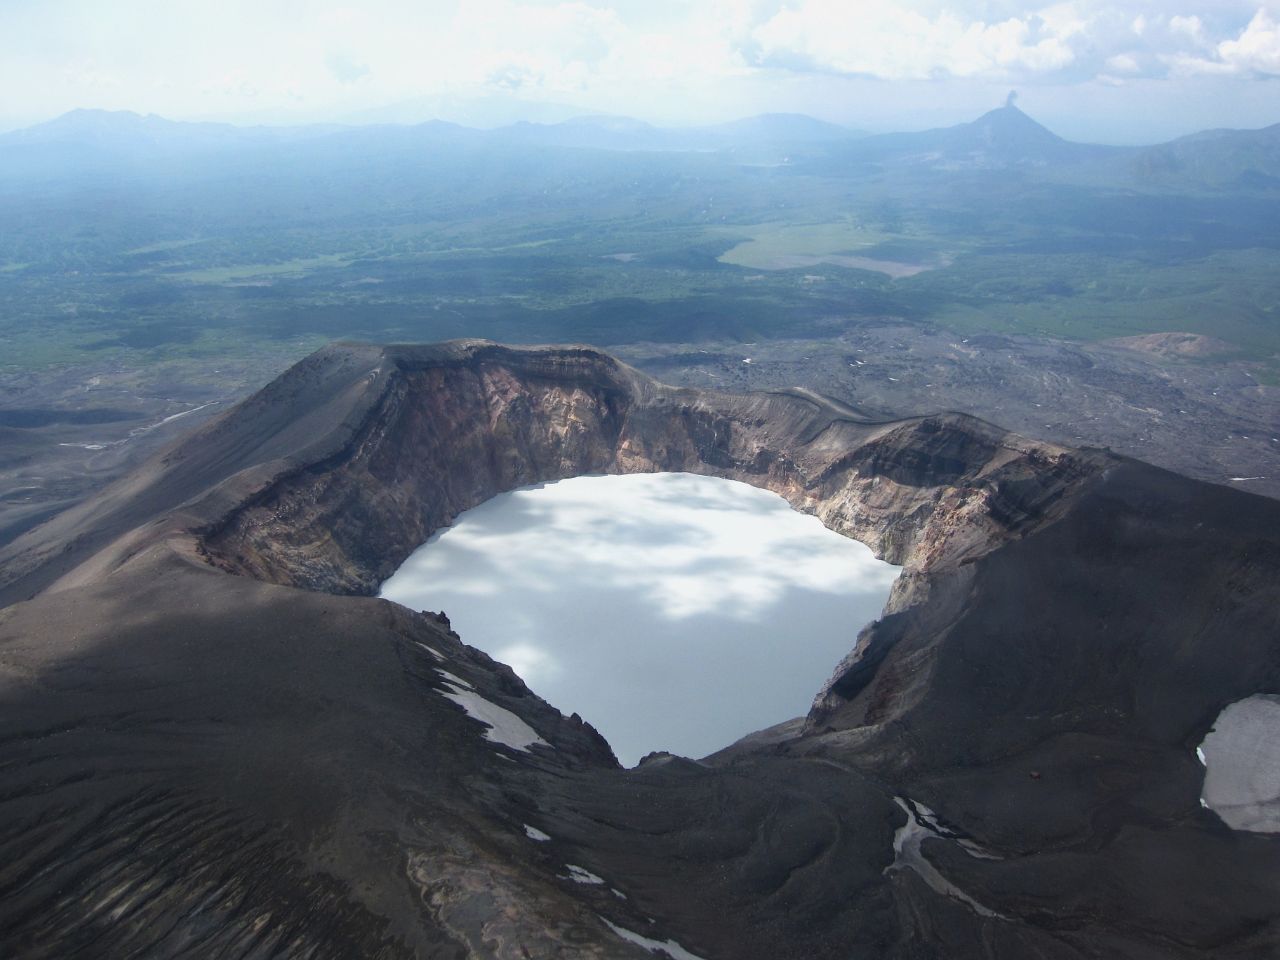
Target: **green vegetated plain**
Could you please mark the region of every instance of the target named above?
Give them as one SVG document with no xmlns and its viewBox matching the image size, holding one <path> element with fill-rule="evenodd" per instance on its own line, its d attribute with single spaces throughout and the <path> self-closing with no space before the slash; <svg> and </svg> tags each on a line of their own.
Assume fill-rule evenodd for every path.
<svg viewBox="0 0 1280 960">
<path fill-rule="evenodd" d="M 458 148 L 446 144 L 418 152 L 309 153 L 297 145 L 289 163 L 264 163 L 262 157 L 185 166 L 160 178 L 95 171 L 31 184 L 0 178 L 0 363 L 10 370 L 123 356 L 172 360 L 270 348 L 304 352 L 331 338 L 422 341 L 472 335 L 510 341 L 685 342 L 831 336 L 864 321 L 894 318 L 957 330 L 1097 339 L 1167 331 L 1203 333 L 1227 342 L 1273 377 L 1280 349 L 1280 192 L 1151 190 L 1139 184 L 1057 182 L 1034 171 L 900 171 L 883 167 L 747 167 L 723 155 L 542 149 Z"/>
</svg>

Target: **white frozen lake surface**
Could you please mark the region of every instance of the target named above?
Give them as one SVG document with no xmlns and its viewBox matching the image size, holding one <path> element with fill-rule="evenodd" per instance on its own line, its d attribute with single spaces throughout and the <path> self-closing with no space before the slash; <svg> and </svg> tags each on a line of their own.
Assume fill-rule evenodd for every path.
<svg viewBox="0 0 1280 960">
<path fill-rule="evenodd" d="M 380 595 L 415 609 L 445 610 L 463 640 L 513 667 L 532 689 L 566 714 L 576 711 L 604 735 L 628 767 L 653 749 L 702 757 L 753 731 L 803 714 L 840 659 L 851 650 L 861 627 L 878 617 L 900 568 L 875 559 L 867 546 L 826 530 L 816 518 L 798 514 L 779 496 L 741 483 L 685 474 L 582 477 L 505 493 L 464 514 L 412 554 L 382 588 Z"/>
</svg>

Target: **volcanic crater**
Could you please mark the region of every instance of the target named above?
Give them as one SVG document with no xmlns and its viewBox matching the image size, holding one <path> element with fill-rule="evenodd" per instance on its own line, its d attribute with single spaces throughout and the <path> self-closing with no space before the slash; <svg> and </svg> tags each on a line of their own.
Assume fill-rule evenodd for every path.
<svg viewBox="0 0 1280 960">
<path fill-rule="evenodd" d="M 429 346 L 331 345 L 98 496 L 25 534 L 0 554 L 0 694 L 3 698 L 0 942 L 12 956 L 621 957 L 783 958 L 788 957 L 1265 957 L 1280 943 L 1280 838 L 1231 829 L 1198 802 L 1204 774 L 1194 751 L 1227 704 L 1280 691 L 1280 504 L 1115 456 L 1028 440 L 958 412 L 881 422 L 806 390 L 734 395 L 666 387 L 590 347 L 511 347 L 462 340 Z M 587 474 L 659 471 L 713 475 L 761 486 L 904 568 L 882 617 L 855 635 L 807 714 L 700 760 L 658 754 L 625 771 L 587 721 L 558 714 L 508 668 L 465 645 L 446 620 L 369 597 L 412 550 L 464 511 L 515 487 Z"/>
</svg>

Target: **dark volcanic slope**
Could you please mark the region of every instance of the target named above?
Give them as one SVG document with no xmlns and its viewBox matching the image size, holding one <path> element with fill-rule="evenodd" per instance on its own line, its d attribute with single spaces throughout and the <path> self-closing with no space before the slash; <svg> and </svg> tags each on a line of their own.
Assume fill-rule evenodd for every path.
<svg viewBox="0 0 1280 960">
<path fill-rule="evenodd" d="M 1257 692 L 1280 693 L 1280 504 L 1107 455 L 1028 442 L 958 413 L 880 424 L 804 392 L 733 396 L 667 388 L 595 351 L 464 342 L 425 347 L 329 347 L 105 493 L 18 539 L 0 557 L 0 821 L 0 953 L 17 956 L 646 957 L 642 940 L 709 959 L 805 957 L 1273 957 L 1280 948 L 1280 841 L 1232 831 L 1198 803 L 1202 772 L 1193 750 L 1223 705 Z M 906 567 L 883 619 L 858 635 L 806 720 L 753 737 L 702 763 L 667 757 L 623 772 L 592 728 L 543 704 L 510 671 L 460 643 L 444 622 L 365 595 L 432 531 L 500 490 L 580 473 L 660 470 L 703 472 L 763 485 Z M 497 732 L 469 718 L 459 703 L 487 709 Z"/>
</svg>

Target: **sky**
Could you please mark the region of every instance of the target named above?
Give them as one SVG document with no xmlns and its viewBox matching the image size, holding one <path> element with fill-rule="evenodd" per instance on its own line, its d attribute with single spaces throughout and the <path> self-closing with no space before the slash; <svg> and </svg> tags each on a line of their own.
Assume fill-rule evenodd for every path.
<svg viewBox="0 0 1280 960">
<path fill-rule="evenodd" d="M 1073 140 L 1150 142 L 1212 126 L 1259 127 L 1280 121 L 1280 0 L 1070 0 L 1050 4 L 983 0 L 482 0 L 217 0 L 0 0 L 0 130 L 41 122 L 74 108 L 124 109 L 176 118 L 247 122 L 366 121 L 387 105 L 419 101 L 403 115 L 457 112 L 476 99 L 538 120 L 583 112 L 622 114 L 666 125 L 714 122 L 765 112 L 799 112 L 873 131 L 916 129 L 960 122 L 1000 104 L 1016 88 L 1021 108 Z"/>
</svg>

